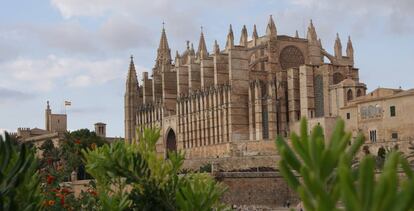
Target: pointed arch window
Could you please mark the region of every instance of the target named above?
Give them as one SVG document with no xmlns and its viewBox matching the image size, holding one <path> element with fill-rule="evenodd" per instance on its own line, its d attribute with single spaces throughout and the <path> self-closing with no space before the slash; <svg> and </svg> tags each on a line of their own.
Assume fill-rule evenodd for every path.
<svg viewBox="0 0 414 211">
<path fill-rule="evenodd" d="M 347 101 L 349 101 L 353 100 L 353 93 L 351 89 L 350 88 L 347 92 Z"/>
</svg>

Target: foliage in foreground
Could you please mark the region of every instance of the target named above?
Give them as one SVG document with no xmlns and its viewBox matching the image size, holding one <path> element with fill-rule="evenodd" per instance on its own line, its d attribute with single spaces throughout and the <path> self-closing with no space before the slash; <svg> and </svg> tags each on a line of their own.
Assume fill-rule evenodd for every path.
<svg viewBox="0 0 414 211">
<path fill-rule="evenodd" d="M 227 209 L 219 200 L 226 188 L 216 181 L 210 176 L 206 174 L 196 173 L 189 173 L 181 176 L 179 172 L 184 160 L 183 154 L 176 152 L 169 152 L 167 161 L 156 154 L 156 143 L 160 135 L 158 130 L 150 129 L 146 129 L 139 138 L 139 144 L 130 144 L 123 142 L 116 142 L 110 145 L 105 145 L 96 149 L 83 151 L 87 163 L 86 170 L 97 180 L 97 188 L 102 210 L 178 210 L 191 211 L 196 210 L 201 211 L 214 210 L 222 210 Z"/>
<path fill-rule="evenodd" d="M 34 151 L 27 148 L 25 144 L 21 144 L 20 146 L 12 146 L 9 135 L 6 132 L 4 140 L 0 134 L 0 210 L 24 210 L 29 211 L 36 210 L 40 210 L 41 207 L 42 197 L 40 193 L 40 181 L 37 172 L 38 163 L 34 156 Z"/>
<path fill-rule="evenodd" d="M 361 135 L 351 142 L 351 133 L 344 132 L 344 122 L 339 119 L 330 140 L 325 140 L 322 127 L 316 126 L 308 135 L 307 120 L 302 118 L 300 137 L 296 133 L 291 133 L 291 146 L 280 136 L 276 141 L 277 148 L 281 158 L 279 165 L 280 171 L 290 186 L 300 196 L 306 211 L 321 211 L 342 210 L 353 211 L 357 210 L 372 211 L 395 211 L 414 210 L 414 175 L 406 159 L 398 151 L 392 151 L 388 153 L 381 173 L 375 174 L 375 158 L 371 155 L 365 156 L 356 167 L 352 169 L 352 163 L 365 138 Z M 399 178 L 400 168 L 403 176 Z"/>
</svg>

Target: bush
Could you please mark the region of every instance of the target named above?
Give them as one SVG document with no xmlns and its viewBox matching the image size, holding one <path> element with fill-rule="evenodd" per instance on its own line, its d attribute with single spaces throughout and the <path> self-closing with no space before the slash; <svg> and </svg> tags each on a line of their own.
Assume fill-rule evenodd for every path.
<svg viewBox="0 0 414 211">
<path fill-rule="evenodd" d="M 130 144 L 123 142 L 116 142 L 110 145 L 106 145 L 92 150 L 84 150 L 83 153 L 87 163 L 86 168 L 89 173 L 96 179 L 99 196 L 103 210 L 122 210 L 126 209 L 141 210 L 196 210 L 200 211 L 207 210 L 223 210 L 227 208 L 218 200 L 227 189 L 207 174 L 195 173 L 190 173 L 183 175 L 179 175 L 184 159 L 183 153 L 177 152 L 168 152 L 168 159 L 166 160 L 158 155 L 155 148 L 156 143 L 160 136 L 159 130 L 147 129 L 140 135 L 138 144 Z"/>
<path fill-rule="evenodd" d="M 41 209 L 42 196 L 40 192 L 40 181 L 37 172 L 38 163 L 34 156 L 34 150 L 28 150 L 25 144 L 21 144 L 20 146 L 12 146 L 9 135 L 6 132 L 4 140 L 0 134 L 0 210 L 28 210 L 26 211 L 39 210 Z"/>
<path fill-rule="evenodd" d="M 294 133 L 291 134 L 291 146 L 281 137 L 277 138 L 276 143 L 278 151 L 281 157 L 279 164 L 280 171 L 289 185 L 300 197 L 307 211 L 355 210 L 376 211 L 392 211 L 414 210 L 414 175 L 407 161 L 399 152 L 391 151 L 386 155 L 383 171 L 375 178 L 375 158 L 368 153 L 354 169 L 351 166 L 357 152 L 365 140 L 361 134 L 349 145 L 351 141 L 351 133 L 344 132 L 344 122 L 339 120 L 329 141 L 325 139 L 322 128 L 317 126 L 308 134 L 306 119 L 302 119 L 300 137 Z M 399 178 L 398 171 L 401 167 L 404 176 Z"/>
</svg>

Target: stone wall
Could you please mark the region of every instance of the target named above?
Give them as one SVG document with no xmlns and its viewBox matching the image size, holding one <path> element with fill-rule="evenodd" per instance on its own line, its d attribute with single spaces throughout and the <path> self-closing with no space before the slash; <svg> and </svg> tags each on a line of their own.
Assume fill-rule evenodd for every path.
<svg viewBox="0 0 414 211">
<path fill-rule="evenodd" d="M 222 199 L 223 202 L 234 207 L 241 207 L 244 205 L 259 207 L 264 207 L 268 209 L 282 207 L 285 202 L 289 200 L 292 206 L 295 206 L 299 201 L 296 195 L 288 186 L 281 176 L 276 172 L 228 172 L 224 173 L 217 173 L 216 176 L 217 180 L 228 186 L 228 190 L 224 195 Z"/>
</svg>

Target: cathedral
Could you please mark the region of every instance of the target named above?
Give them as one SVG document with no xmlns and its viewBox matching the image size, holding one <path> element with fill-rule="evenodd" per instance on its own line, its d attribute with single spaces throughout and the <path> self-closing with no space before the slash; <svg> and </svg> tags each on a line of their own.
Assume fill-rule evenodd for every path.
<svg viewBox="0 0 414 211">
<path fill-rule="evenodd" d="M 169 150 L 183 150 L 188 158 L 213 158 L 237 156 L 241 153 L 258 152 L 263 153 L 270 149 L 274 151 L 274 140 L 277 135 L 286 136 L 296 128 L 301 117 L 306 117 L 311 121 L 315 119 L 328 125 L 328 120 L 334 119 L 340 115 L 340 108 L 346 106 L 349 101 L 366 94 L 366 85 L 360 82 L 358 68 L 354 67 L 354 51 L 350 37 L 348 37 L 344 56 L 341 41 L 338 34 L 335 41 L 333 54 L 328 52 L 322 45 L 312 21 L 308 25 L 306 37 L 299 37 L 297 31 L 294 36 L 280 35 L 272 16 L 269 17 L 265 34 L 260 36 L 255 25 L 250 35 L 245 25 L 241 30 L 239 42 L 235 41 L 233 30 L 230 24 L 225 46 L 220 47 L 215 41 L 212 51 L 208 51 L 202 30 L 199 39 L 197 51 L 188 41 L 185 52 L 177 52 L 173 61 L 165 29 L 162 31 L 155 64 L 150 75 L 145 71 L 142 76 L 142 82 L 138 81 L 132 56 L 126 82 L 125 103 L 125 139 L 131 142 L 136 140 L 136 133 L 148 127 L 156 127 L 161 129 L 161 137 L 157 145 L 157 151 L 165 154 Z"/>
</svg>

